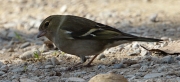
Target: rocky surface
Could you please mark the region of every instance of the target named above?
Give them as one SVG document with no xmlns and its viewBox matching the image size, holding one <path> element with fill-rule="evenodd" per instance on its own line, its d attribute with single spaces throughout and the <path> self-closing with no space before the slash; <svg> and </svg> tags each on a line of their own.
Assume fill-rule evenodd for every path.
<svg viewBox="0 0 180 82">
<path fill-rule="evenodd" d="M 179 23 L 180 21 L 179 12 L 180 14 L 179 7 L 180 1 L 176 0 L 107 0 L 45 0 L 1 0 L 0 11 L 0 78 L 0 82 L 70 82 L 74 81 L 85 82 L 89 81 L 92 77 L 98 74 L 104 74 L 108 72 L 112 71 L 116 74 L 119 74 L 126 78 L 130 82 L 180 82 L 180 71 L 179 73 L 180 66 L 179 45 L 180 27 Z M 80 68 L 76 70 L 70 71 L 63 71 L 68 67 L 73 65 L 80 61 L 78 57 L 71 55 L 65 53 L 60 51 L 55 50 L 54 47 L 46 47 L 47 43 L 44 41 L 48 41 L 46 37 L 39 38 L 35 38 L 38 32 L 38 28 L 43 19 L 50 15 L 54 14 L 68 15 L 74 15 L 83 17 L 105 24 L 112 26 L 122 31 L 136 35 L 147 37 L 160 38 L 166 41 L 157 43 L 141 42 L 134 42 L 120 45 L 116 47 L 107 50 L 98 56 L 94 62 L 92 67 L 86 67 Z M 171 55 L 156 54 L 149 51 L 151 49 L 160 49 L 165 51 L 169 53 L 175 53 L 177 54 Z M 148 51 L 141 46 L 143 46 L 149 49 Z"/>
</svg>

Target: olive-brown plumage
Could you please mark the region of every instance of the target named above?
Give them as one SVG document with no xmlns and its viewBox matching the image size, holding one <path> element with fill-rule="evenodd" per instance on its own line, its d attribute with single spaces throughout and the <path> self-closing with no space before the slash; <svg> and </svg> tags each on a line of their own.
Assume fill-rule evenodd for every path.
<svg viewBox="0 0 180 82">
<path fill-rule="evenodd" d="M 80 17 L 76 16 L 68 15 L 52 15 L 48 17 L 41 23 L 41 24 L 39 28 L 39 33 L 37 37 L 45 36 L 56 45 L 57 48 L 66 53 L 78 56 L 79 57 L 82 59 L 82 63 L 86 61 L 86 60 L 85 56 L 94 55 L 95 55 L 93 59 L 87 64 L 90 65 L 92 61 L 93 61 L 95 57 L 106 49 L 109 48 L 125 43 L 135 41 L 155 42 L 162 41 L 159 39 L 148 38 L 140 37 L 136 36 L 125 33 L 118 30 L 109 26 L 98 23 L 85 18 Z"/>
</svg>

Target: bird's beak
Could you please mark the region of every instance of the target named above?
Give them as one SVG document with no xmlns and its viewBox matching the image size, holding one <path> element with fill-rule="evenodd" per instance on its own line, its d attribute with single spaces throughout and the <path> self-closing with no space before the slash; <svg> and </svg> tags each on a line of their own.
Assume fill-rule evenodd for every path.
<svg viewBox="0 0 180 82">
<path fill-rule="evenodd" d="M 37 38 L 44 36 L 46 33 L 45 31 L 39 31 L 38 36 L 37 34 Z"/>
</svg>

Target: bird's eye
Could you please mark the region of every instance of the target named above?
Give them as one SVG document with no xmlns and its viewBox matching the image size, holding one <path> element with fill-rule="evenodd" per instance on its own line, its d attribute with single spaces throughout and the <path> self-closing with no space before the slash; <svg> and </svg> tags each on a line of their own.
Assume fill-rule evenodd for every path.
<svg viewBox="0 0 180 82">
<path fill-rule="evenodd" d="M 49 25 L 49 21 L 46 21 L 44 25 L 44 27 L 48 27 Z"/>
</svg>

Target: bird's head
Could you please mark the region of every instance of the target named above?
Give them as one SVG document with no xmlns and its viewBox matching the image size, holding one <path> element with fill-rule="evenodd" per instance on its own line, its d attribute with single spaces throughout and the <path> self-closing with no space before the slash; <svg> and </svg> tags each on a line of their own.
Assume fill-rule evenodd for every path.
<svg viewBox="0 0 180 82">
<path fill-rule="evenodd" d="M 55 31 L 56 33 L 55 29 L 56 31 L 58 27 L 59 22 L 58 24 L 59 20 L 58 17 L 60 16 L 57 15 L 52 15 L 48 17 L 40 24 L 39 28 L 39 32 L 37 36 L 37 38 L 44 36 L 45 36 L 49 39 L 52 40 L 51 36 L 52 37 L 54 33 Z"/>
</svg>

